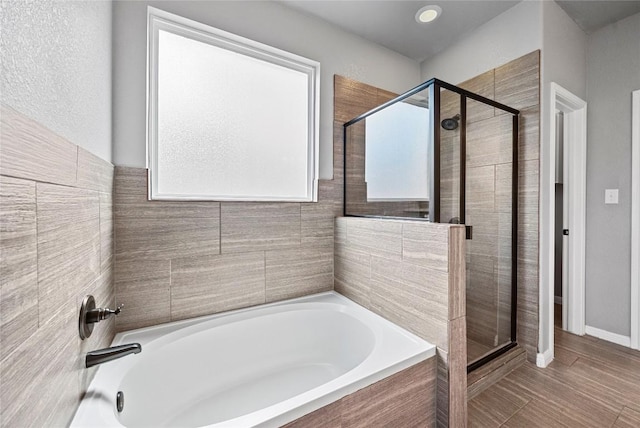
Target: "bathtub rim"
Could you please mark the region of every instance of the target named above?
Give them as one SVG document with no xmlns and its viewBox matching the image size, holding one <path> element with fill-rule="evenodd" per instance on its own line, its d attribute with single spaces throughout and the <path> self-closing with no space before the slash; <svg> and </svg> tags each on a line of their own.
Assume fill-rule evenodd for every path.
<svg viewBox="0 0 640 428">
<path fill-rule="evenodd" d="M 337 379 L 352 377 L 356 368 L 324 384 L 291 398 L 254 412 L 221 422 L 203 426 L 212 428 L 223 427 L 246 427 L 248 423 L 256 427 L 277 427 L 293 421 L 312 412 L 341 399 L 348 395 L 435 356 L 436 346 L 335 291 L 329 291 L 311 295 L 208 315 L 125 331 L 116 334 L 111 346 L 129 342 L 131 336 L 144 336 L 143 344 L 151 345 L 155 341 L 180 330 L 199 324 L 203 324 L 213 320 L 234 317 L 241 317 L 236 322 L 252 317 L 251 312 L 267 312 L 274 307 L 295 305 L 301 303 L 327 303 L 342 306 L 373 319 L 412 342 L 419 350 L 392 363 L 361 376 L 337 387 L 328 392 L 291 407 L 291 403 L 297 401 L 305 401 L 298 398 L 316 394 L 328 384 L 337 383 Z M 94 404 L 99 406 L 97 415 L 106 426 L 124 426 L 114 412 L 115 396 Z M 96 414 L 92 418 L 82 417 L 89 405 L 86 401 L 91 400 L 96 379 L 100 380 L 100 370 L 104 373 L 105 365 L 98 369 L 87 392 L 87 399 L 83 398 L 75 414 L 71 427 L 79 417 L 79 421 L 95 420 Z M 265 409 L 271 409 L 273 414 L 264 418 Z M 260 416 L 261 420 L 253 421 L 256 415 Z M 378 349 L 377 343 L 371 354 Z M 125 375 L 130 367 L 126 364 Z M 369 360 L 370 354 L 363 362 Z M 382 328 L 376 324 L 375 328 Z M 80 424 L 76 426 L 90 426 Z M 103 384 L 98 388 L 107 386 Z"/>
</svg>

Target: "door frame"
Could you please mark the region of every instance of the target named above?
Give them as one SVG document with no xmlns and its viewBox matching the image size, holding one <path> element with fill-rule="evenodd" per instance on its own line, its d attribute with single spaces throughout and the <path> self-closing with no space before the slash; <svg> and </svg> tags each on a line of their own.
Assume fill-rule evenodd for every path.
<svg viewBox="0 0 640 428">
<path fill-rule="evenodd" d="M 631 348 L 636 349 L 640 349 L 640 245 L 640 89 L 632 92 L 632 189 L 631 232 L 632 237 L 631 246 Z"/>
<path fill-rule="evenodd" d="M 563 226 L 570 230 L 566 245 L 568 250 L 567 260 L 563 260 L 563 270 L 568 269 L 567 296 L 562 299 L 567 302 L 567 331 L 580 335 L 585 335 L 585 265 L 586 201 L 587 103 L 553 81 L 550 85 L 550 99 L 548 115 L 549 125 L 549 145 L 556 144 L 556 111 L 562 111 L 564 115 L 564 180 L 563 187 L 566 198 L 568 224 Z M 553 360 L 554 354 L 554 262 L 555 198 L 551 197 L 555 191 L 555 167 L 556 157 L 554 148 L 548 147 L 548 157 L 541 159 L 541 172 L 548 175 L 541 183 L 541 192 L 549 194 L 548 203 L 540 206 L 540 225 L 541 243 L 546 241 L 547 245 L 540 245 L 540 265 L 539 352 L 537 360 L 537 366 L 545 367 Z M 545 159 L 548 159 L 548 164 L 544 165 Z"/>
</svg>

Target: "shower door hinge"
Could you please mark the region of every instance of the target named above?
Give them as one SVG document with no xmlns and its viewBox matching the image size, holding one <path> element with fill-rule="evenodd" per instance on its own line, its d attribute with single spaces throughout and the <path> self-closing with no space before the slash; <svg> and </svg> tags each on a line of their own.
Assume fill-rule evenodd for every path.
<svg viewBox="0 0 640 428">
<path fill-rule="evenodd" d="M 466 238 L 467 240 L 471 240 L 472 238 L 472 232 L 473 226 L 467 225 L 465 227 L 466 234 Z"/>
<path fill-rule="evenodd" d="M 564 234 L 562 235 L 568 236 L 569 234 L 569 229 L 563 229 L 562 233 Z"/>
</svg>

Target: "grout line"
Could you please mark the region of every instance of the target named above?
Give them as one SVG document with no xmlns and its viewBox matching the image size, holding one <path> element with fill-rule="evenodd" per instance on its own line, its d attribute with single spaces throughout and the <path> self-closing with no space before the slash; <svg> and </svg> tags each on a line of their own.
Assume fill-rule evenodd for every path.
<svg viewBox="0 0 640 428">
<path fill-rule="evenodd" d="M 34 205 L 35 221 L 36 243 L 36 283 L 37 291 L 37 323 L 39 329 L 41 327 L 40 322 L 40 276 L 39 267 L 40 265 L 39 260 L 40 256 L 39 245 L 39 234 L 38 207 L 38 183 L 34 181 Z"/>
<path fill-rule="evenodd" d="M 624 411 L 624 405 L 621 411 L 620 409 L 620 411 L 616 417 L 616 418 L 613 423 L 612 422 L 611 428 L 615 427 L 615 426 L 617 422 L 620 418 L 622 414 L 623 409 Z"/>
<path fill-rule="evenodd" d="M 263 267 L 264 289 L 264 303 L 266 303 L 267 299 L 267 282 L 266 267 L 267 263 L 266 256 L 266 250 L 264 250 L 263 253 L 263 262 L 264 260 Z"/>
<path fill-rule="evenodd" d="M 401 223 L 400 238 L 400 244 L 401 242 L 400 249 L 400 259 L 401 263 L 405 261 L 404 254 L 404 228 L 405 224 L 403 223 Z"/>
<path fill-rule="evenodd" d="M 526 403 L 521 407 L 515 411 L 512 415 L 508 417 L 508 419 L 503 422 L 500 426 L 501 427 L 505 426 L 511 419 L 519 413 L 532 402 L 535 398 L 535 397 L 528 399 Z"/>
<path fill-rule="evenodd" d="M 172 259 L 168 259 L 169 265 L 169 320 L 174 321 L 172 306 L 173 308 L 173 303 L 172 282 Z"/>
<path fill-rule="evenodd" d="M 8 174 L 4 173 L 0 175 L 0 176 L 10 178 L 37 183 L 48 184 L 53 185 L 70 188 L 80 188 L 76 185 L 66 184 L 57 182 L 31 178 L 20 175 L 15 175 L 10 173 Z"/>
<path fill-rule="evenodd" d="M 76 148 L 76 156 L 75 175 L 75 185 L 77 188 L 78 183 L 79 167 L 79 149 L 77 145 L 76 144 L 75 150 Z"/>
<path fill-rule="evenodd" d="M 98 206 L 98 242 L 99 244 L 98 249 L 99 259 L 98 257 L 99 267 L 99 276 L 101 276 L 103 272 L 103 264 L 102 243 L 103 245 L 102 230 L 103 224 L 102 217 L 102 213 L 101 192 L 99 191 L 97 192 Z"/>
<path fill-rule="evenodd" d="M 575 360 L 571 362 L 572 363 L 567 366 L 570 368 L 582 357 L 578 356 Z"/>
<path fill-rule="evenodd" d="M 219 233 L 219 245 L 218 254 L 222 254 L 222 206 L 223 202 L 220 202 L 219 205 L 218 223 Z"/>
</svg>

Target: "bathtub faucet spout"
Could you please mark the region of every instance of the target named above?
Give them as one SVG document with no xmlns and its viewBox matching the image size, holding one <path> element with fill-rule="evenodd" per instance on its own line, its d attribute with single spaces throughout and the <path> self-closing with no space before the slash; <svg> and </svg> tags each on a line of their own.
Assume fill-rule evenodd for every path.
<svg viewBox="0 0 640 428">
<path fill-rule="evenodd" d="M 85 359 L 85 364 L 87 368 L 120 358 L 127 355 L 140 353 L 142 350 L 140 343 L 130 343 L 132 344 L 127 344 L 88 352 Z"/>
</svg>

